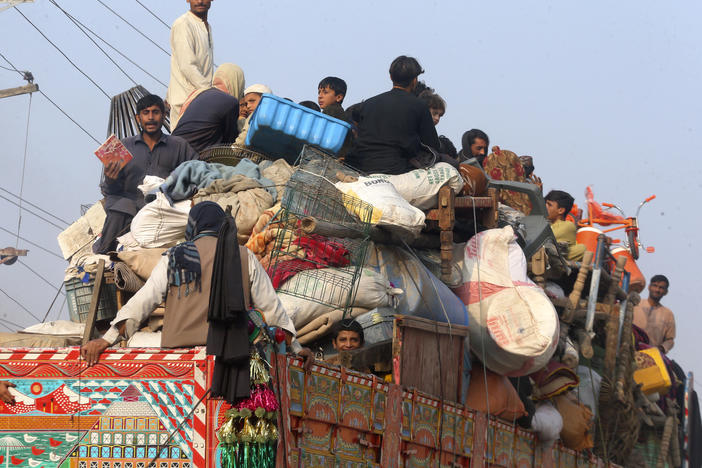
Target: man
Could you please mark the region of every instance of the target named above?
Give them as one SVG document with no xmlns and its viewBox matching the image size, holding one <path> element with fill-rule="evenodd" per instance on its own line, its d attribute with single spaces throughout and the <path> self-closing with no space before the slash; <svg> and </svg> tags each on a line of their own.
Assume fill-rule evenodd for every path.
<svg viewBox="0 0 702 468">
<path fill-rule="evenodd" d="M 389 71 L 393 86 L 391 90 L 364 101 L 359 114 L 358 135 L 351 150 L 346 158 L 348 164 L 365 173 L 403 174 L 419 166 L 417 162 L 428 152 L 423 145 L 438 151 L 440 143 L 429 109 L 425 103 L 411 93 L 417 84 L 417 77 L 424 71 L 416 59 L 401 55 L 393 61 Z"/>
<path fill-rule="evenodd" d="M 348 351 L 361 348 L 364 343 L 364 334 L 363 329 L 359 322 L 352 318 L 347 318 L 335 323 L 332 329 L 332 344 L 334 349 L 338 351 Z"/>
<path fill-rule="evenodd" d="M 566 192 L 558 190 L 552 190 L 544 197 L 548 219 L 557 242 L 568 244 L 568 260 L 577 261 L 581 261 L 586 250 L 586 245 L 576 243 L 576 227 L 574 223 L 566 220 L 566 217 L 571 210 L 574 202 L 574 198 Z"/>
<path fill-rule="evenodd" d="M 183 106 L 181 112 L 181 117 L 172 133 L 185 139 L 198 154 L 212 145 L 229 144 L 234 142 L 239 132 L 237 124 L 239 115 L 239 101 L 243 95 L 244 87 L 244 74 L 242 69 L 234 64 L 226 63 L 219 66 L 214 74 L 213 87 L 208 89 L 201 89 L 193 92 Z"/>
<path fill-rule="evenodd" d="M 118 162 L 108 164 L 104 169 L 104 180 L 100 187 L 105 199 L 106 218 L 100 239 L 93 245 L 93 252 L 103 255 L 116 247 L 116 238 L 124 232 L 139 209 L 144 206 L 143 194 L 137 189 L 146 175 L 154 175 L 165 179 L 178 165 L 187 160 L 198 159 L 198 155 L 181 137 L 165 135 L 161 130 L 164 120 L 165 105 L 162 99 L 155 95 L 146 95 L 137 102 L 137 112 L 136 119 L 142 131 L 139 135 L 121 140 L 133 157 L 121 170 Z"/>
<path fill-rule="evenodd" d="M 232 276 L 221 281 L 215 275 L 218 234 L 225 220 L 225 213 L 216 203 L 207 201 L 196 204 L 190 211 L 185 237 L 187 241 L 171 249 L 159 261 L 145 285 L 119 310 L 108 331 L 100 338 L 92 340 L 81 348 L 81 354 L 90 366 L 95 365 L 103 351 L 118 341 L 119 337 L 129 338 L 164 299 L 166 306 L 161 341 L 163 347 L 188 347 L 208 344 L 208 314 L 212 288 L 232 280 Z M 312 354 L 307 348 L 303 350 L 294 338 L 296 334 L 295 328 L 278 298 L 266 272 L 251 251 L 234 243 L 233 254 L 219 260 L 238 265 L 232 270 L 235 276 L 241 275 L 241 288 L 237 291 L 229 288 L 229 294 L 242 297 L 242 307 L 248 309 L 252 307 L 261 311 L 269 325 L 282 328 L 292 349 L 307 360 Z"/>
<path fill-rule="evenodd" d="M 489 139 L 487 134 L 481 130 L 477 129 L 472 129 L 465 132 L 462 137 L 462 148 L 458 155 L 460 162 L 475 165 L 479 167 L 482 167 L 483 162 L 487 155 L 487 150 L 489 146 Z"/>
<path fill-rule="evenodd" d="M 649 296 L 647 300 L 642 300 L 634 309 L 633 323 L 637 326 L 645 331 L 649 338 L 649 344 L 654 347 L 657 347 L 663 354 L 667 354 L 673 347 L 676 333 L 676 328 L 674 316 L 671 310 L 661 304 L 660 300 L 668 293 L 669 281 L 665 276 L 660 274 L 652 277 L 649 286 Z"/>
<path fill-rule="evenodd" d="M 170 125 L 173 130 L 176 126 L 181 115 L 181 107 L 191 93 L 198 89 L 206 89 L 211 87 L 213 78 L 213 44 L 211 28 L 207 21 L 208 15 L 212 0 L 186 0 L 190 5 L 190 10 L 180 17 L 173 23 L 170 36 L 171 53 L 171 67 L 170 80 L 167 95 L 167 101 L 170 106 Z"/>
</svg>

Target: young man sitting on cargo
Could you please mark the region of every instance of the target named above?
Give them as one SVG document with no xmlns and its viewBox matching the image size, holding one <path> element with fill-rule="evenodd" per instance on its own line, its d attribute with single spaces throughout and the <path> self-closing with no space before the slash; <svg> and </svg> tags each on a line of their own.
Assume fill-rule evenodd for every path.
<svg viewBox="0 0 702 468">
<path fill-rule="evenodd" d="M 100 187 L 105 198 L 104 207 L 106 214 L 101 236 L 93 246 L 93 253 L 104 254 L 115 249 L 117 244 L 116 238 L 128 228 L 134 215 L 144 206 L 144 196 L 138 188 L 146 175 L 152 175 L 166 179 L 176 167 L 185 161 L 198 159 L 198 153 L 193 150 L 185 140 L 177 136 L 163 134 L 162 129 L 165 113 L 164 101 L 156 95 L 146 95 L 137 102 L 136 120 L 142 130 L 139 135 L 124 139 L 121 141 L 134 158 L 120 168 L 120 162 L 109 163 L 104 169 L 104 179 Z"/>
<path fill-rule="evenodd" d="M 318 103 L 323 113 L 338 119 L 344 120 L 345 115 L 342 105 L 347 89 L 345 81 L 340 78 L 330 76 L 321 80 L 318 86 Z"/>
<path fill-rule="evenodd" d="M 249 127 L 250 120 L 253 114 L 261 100 L 263 94 L 266 93 L 272 94 L 272 90 L 268 86 L 261 84 L 255 84 L 246 88 L 244 91 L 243 101 L 246 108 L 247 118 L 241 131 L 235 141 L 236 145 L 244 146 Z"/>
<path fill-rule="evenodd" d="M 403 174 L 417 167 L 412 161 L 420 160 L 427 152 L 423 144 L 438 152 L 440 145 L 439 139 L 427 105 L 411 93 L 417 83 L 417 77 L 424 71 L 416 59 L 401 55 L 393 61 L 389 70 L 393 86 L 391 90 L 371 98 L 364 102 L 359 113 L 358 135 L 346 159 L 347 164 L 365 173 Z"/>
<path fill-rule="evenodd" d="M 566 221 L 566 217 L 572 208 L 574 202 L 574 198 L 566 192 L 558 190 L 552 190 L 544 197 L 546 205 L 547 215 L 548 219 L 557 242 L 562 243 L 567 243 L 569 251 L 568 256 L 568 260 L 581 261 L 586 248 L 584 244 L 576 244 L 576 225 L 570 221 Z"/>
<path fill-rule="evenodd" d="M 460 162 L 474 165 L 481 168 L 484 160 L 488 154 L 489 142 L 489 138 L 487 134 L 481 130 L 477 129 L 472 129 L 465 132 L 462 137 L 462 149 L 458 154 L 458 158 Z"/>
<path fill-rule="evenodd" d="M 144 286 L 119 310 L 108 331 L 100 338 L 92 340 L 81 348 L 81 355 L 89 366 L 96 365 L 103 351 L 117 342 L 121 336 L 128 339 L 138 330 L 142 322 L 165 300 L 166 307 L 163 328 L 160 337 L 161 346 L 168 348 L 177 348 L 207 345 L 209 350 L 213 333 L 208 326 L 212 291 L 214 296 L 224 288 L 226 294 L 239 299 L 241 312 L 246 314 L 252 308 L 260 310 L 268 325 L 283 329 L 292 350 L 310 362 L 311 352 L 301 347 L 295 339 L 296 330 L 278 297 L 265 270 L 250 250 L 236 244 L 236 232 L 229 238 L 223 237 L 221 228 L 228 220 L 219 204 L 209 201 L 197 203 L 190 211 L 185 236 L 186 241 L 170 249 L 158 262 Z M 230 264 L 223 275 L 216 267 Z M 215 301 L 215 306 L 222 303 Z"/>
</svg>

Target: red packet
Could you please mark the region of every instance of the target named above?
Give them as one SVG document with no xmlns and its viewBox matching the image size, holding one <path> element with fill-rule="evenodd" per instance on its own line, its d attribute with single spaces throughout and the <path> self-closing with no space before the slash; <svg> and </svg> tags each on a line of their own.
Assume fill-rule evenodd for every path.
<svg viewBox="0 0 702 468">
<path fill-rule="evenodd" d="M 116 161 L 120 163 L 120 169 L 124 167 L 127 163 L 133 159 L 132 155 L 120 140 L 113 134 L 95 151 L 95 154 L 102 162 L 106 166 L 110 163 Z"/>
</svg>

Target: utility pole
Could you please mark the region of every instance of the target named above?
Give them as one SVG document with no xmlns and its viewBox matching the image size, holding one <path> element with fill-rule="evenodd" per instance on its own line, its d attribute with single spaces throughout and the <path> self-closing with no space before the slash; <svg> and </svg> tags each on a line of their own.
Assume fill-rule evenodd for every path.
<svg viewBox="0 0 702 468">
<path fill-rule="evenodd" d="M 7 9 L 15 6 L 22 3 L 32 2 L 35 0 L 3 0 L 1 1 L 0 2 L 0 12 L 1 12 Z"/>
</svg>

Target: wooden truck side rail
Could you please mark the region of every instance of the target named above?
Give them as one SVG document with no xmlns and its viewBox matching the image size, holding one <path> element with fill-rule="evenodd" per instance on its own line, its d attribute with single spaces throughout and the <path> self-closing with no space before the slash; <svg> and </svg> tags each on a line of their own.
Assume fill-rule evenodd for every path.
<svg viewBox="0 0 702 468">
<path fill-rule="evenodd" d="M 205 397 L 214 364 L 203 348 L 176 350 L 125 348 L 105 351 L 99 364 L 89 369 L 79 357 L 79 347 L 56 349 L 0 349 L 0 379 L 15 382 L 18 392 L 15 405 L 0 404 L 0 454 L 18 466 L 125 468 L 147 467 L 153 458 L 158 468 L 217 468 L 218 444 L 215 431 L 223 423 L 228 405 L 221 400 Z M 589 455 L 576 453 L 563 447 L 542 448 L 532 433 L 448 401 L 382 381 L 374 376 L 318 363 L 306 375 L 298 358 L 279 354 L 271 359 L 275 390 L 281 401 L 277 467 L 433 467 L 438 466 L 469 467 L 602 467 L 607 465 Z"/>
</svg>

